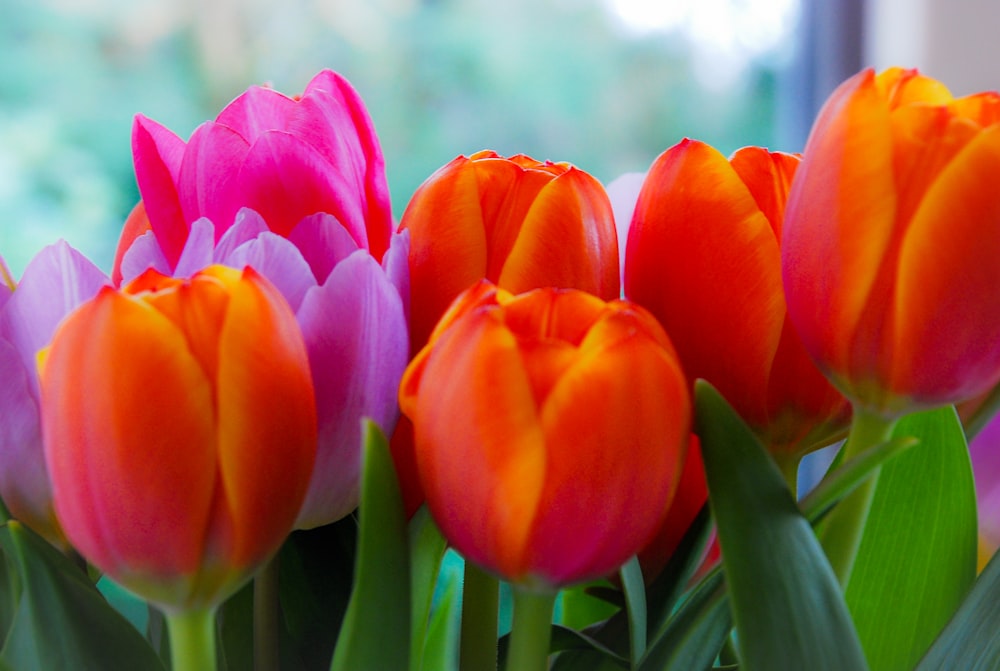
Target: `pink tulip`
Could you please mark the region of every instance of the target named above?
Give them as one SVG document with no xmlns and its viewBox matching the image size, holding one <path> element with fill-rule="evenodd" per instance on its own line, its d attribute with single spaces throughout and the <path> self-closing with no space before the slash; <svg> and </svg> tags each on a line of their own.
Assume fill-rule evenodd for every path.
<svg viewBox="0 0 1000 671">
<path fill-rule="evenodd" d="M 47 346 L 57 326 L 69 312 L 95 295 L 101 287 L 110 284 L 109 278 L 81 254 L 61 241 L 41 250 L 29 263 L 19 283 L 14 287 L 10 273 L 0 261 L 0 376 L 0 496 L 12 514 L 54 544 L 65 547 L 65 538 L 53 511 L 52 494 L 41 442 L 39 410 L 39 390 L 36 360 L 37 352 Z"/>
<path fill-rule="evenodd" d="M 129 218 L 119 244 L 114 276 L 117 283 L 135 278 L 150 267 L 174 277 L 187 277 L 210 264 L 255 268 L 278 288 L 296 315 L 306 343 L 315 386 L 320 435 L 315 470 L 297 528 L 309 528 L 332 522 L 348 514 L 357 504 L 362 416 L 371 418 L 388 434 L 392 432 L 399 414 L 395 391 L 407 361 L 408 233 L 393 234 L 382 155 L 370 120 L 359 97 L 341 76 L 327 71 L 316 76 L 298 100 L 255 86 L 233 101 L 215 120 L 199 127 L 187 144 L 157 123 L 138 117 L 133 136 L 133 150 L 142 201 Z"/>
</svg>

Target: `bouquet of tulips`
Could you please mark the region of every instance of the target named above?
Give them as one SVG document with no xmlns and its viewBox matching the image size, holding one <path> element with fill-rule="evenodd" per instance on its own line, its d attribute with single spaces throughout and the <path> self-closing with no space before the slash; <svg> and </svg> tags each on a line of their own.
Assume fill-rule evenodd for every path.
<svg viewBox="0 0 1000 671">
<path fill-rule="evenodd" d="M 150 118 L 136 117 L 131 144 L 141 200 L 124 224 L 110 276 L 62 241 L 40 251 L 18 281 L 0 264 L 0 669 L 460 671 L 991 669 L 1000 669 L 1000 566 L 977 549 L 977 501 L 968 443 L 1000 405 L 1000 94 L 955 98 L 934 79 L 899 68 L 852 76 L 825 103 L 801 156 L 747 146 L 728 158 L 704 143 L 687 139 L 661 153 L 647 172 L 603 185 L 576 166 L 484 151 L 456 158 L 428 178 L 395 221 L 378 137 L 360 95 L 336 72 L 320 72 L 298 97 L 252 86 L 185 141 Z M 800 460 L 811 451 L 842 444 L 825 476 L 798 492 Z"/>
</svg>

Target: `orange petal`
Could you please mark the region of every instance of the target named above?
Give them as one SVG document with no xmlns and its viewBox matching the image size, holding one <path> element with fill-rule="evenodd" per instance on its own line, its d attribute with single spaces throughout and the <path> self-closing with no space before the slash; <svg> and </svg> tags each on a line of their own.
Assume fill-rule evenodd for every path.
<svg viewBox="0 0 1000 671">
<path fill-rule="evenodd" d="M 40 377 L 47 462 L 53 483 L 56 508 L 72 544 L 99 567 L 119 579 L 126 574 L 182 575 L 194 573 L 200 566 L 216 472 L 213 385 L 187 348 L 186 340 L 175 324 L 144 303 L 107 289 L 68 318 L 56 333 Z"/>
</svg>

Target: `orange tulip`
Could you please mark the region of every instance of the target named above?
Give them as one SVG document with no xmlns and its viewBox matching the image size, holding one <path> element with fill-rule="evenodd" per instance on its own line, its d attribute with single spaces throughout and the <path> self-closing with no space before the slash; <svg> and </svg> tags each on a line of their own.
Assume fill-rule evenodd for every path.
<svg viewBox="0 0 1000 671">
<path fill-rule="evenodd" d="M 459 297 L 405 373 L 400 392 L 402 410 L 413 420 L 417 466 L 431 512 L 448 541 L 466 558 L 515 583 L 554 587 L 609 574 L 648 542 L 662 520 L 676 488 L 688 442 L 691 406 L 688 388 L 667 336 L 647 311 L 624 301 L 605 302 L 582 291 L 545 288 L 514 296 L 484 281 Z"/>
<path fill-rule="evenodd" d="M 911 70 L 895 69 L 878 74 L 866 69 L 841 85 L 826 103 L 811 132 L 791 194 L 785 220 L 782 263 L 789 313 L 810 354 L 839 388 L 866 410 L 890 417 L 921 408 L 957 402 L 987 390 L 1000 380 L 1000 348 L 995 345 L 1000 327 L 1000 263 L 1000 196 L 995 177 L 1000 171 L 1000 96 L 989 92 L 955 100 L 942 84 Z"/>
<path fill-rule="evenodd" d="M 650 310 L 669 333 L 691 383 L 701 377 L 712 383 L 776 455 L 794 464 L 803 453 L 827 444 L 835 433 L 846 427 L 849 405 L 814 366 L 788 320 L 781 278 L 782 221 L 788 189 L 799 162 L 795 155 L 769 152 L 759 147 L 745 147 L 728 159 L 705 143 L 685 139 L 658 157 L 649 171 L 637 203 L 629 233 L 625 266 L 625 295 Z"/>
<path fill-rule="evenodd" d="M 168 278 L 150 270 L 120 292 L 107 287 L 65 319 L 39 363 L 44 447 L 57 515 L 68 538 L 82 555 L 117 582 L 171 612 L 214 606 L 237 588 L 274 553 L 291 530 L 308 485 L 316 449 L 316 418 L 313 388 L 304 343 L 293 314 L 276 289 L 252 269 L 239 271 L 214 265 L 186 280 Z"/>
<path fill-rule="evenodd" d="M 436 323 L 457 295 L 484 278 L 515 294 L 546 286 L 581 289 L 608 301 L 620 296 L 617 238 L 611 205 L 601 184 L 590 175 L 566 163 L 541 162 L 520 154 L 506 159 L 491 151 L 482 151 L 467 157 L 461 155 L 437 171 L 416 191 L 402 217 L 400 228 L 410 232 L 410 325 L 411 353 L 422 349 Z M 404 416 L 397 425 L 391 444 L 408 511 L 412 514 L 424 499 L 415 477 L 412 428 Z"/>
<path fill-rule="evenodd" d="M 436 322 L 460 293 L 483 278 L 514 294 L 545 286 L 581 289 L 609 301 L 619 296 L 617 238 L 610 202 L 601 184 L 590 175 L 566 163 L 541 162 L 522 155 L 504 158 L 491 151 L 481 151 L 469 157 L 460 156 L 436 172 L 415 192 L 402 217 L 400 228 L 410 230 L 411 348 L 415 353 L 425 344 Z"/>
</svg>

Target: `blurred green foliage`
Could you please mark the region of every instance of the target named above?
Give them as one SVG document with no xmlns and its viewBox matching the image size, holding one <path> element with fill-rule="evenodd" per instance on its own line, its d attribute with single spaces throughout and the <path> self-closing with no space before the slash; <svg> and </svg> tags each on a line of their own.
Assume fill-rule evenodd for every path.
<svg viewBox="0 0 1000 671">
<path fill-rule="evenodd" d="M 62 236 L 107 270 L 121 223 L 137 199 L 130 154 L 131 118 L 139 111 L 185 136 L 251 83 L 266 82 L 289 94 L 298 93 L 314 73 L 325 66 L 347 75 L 366 101 L 383 143 L 396 217 L 400 217 L 413 190 L 436 169 L 455 156 L 486 148 L 575 163 L 606 183 L 625 171 L 645 171 L 657 154 L 686 136 L 708 141 L 727 153 L 747 143 L 774 146 L 777 58 L 759 59 L 744 69 L 734 85 L 713 85 L 696 77 L 690 40 L 679 32 L 629 32 L 617 22 L 601 0 L 465 0 L 215 0 L 211 3 L 177 3 L 167 0 L 0 0 L 0 250 L 16 276 L 37 250 Z"/>
</svg>

